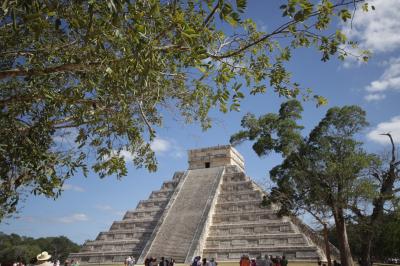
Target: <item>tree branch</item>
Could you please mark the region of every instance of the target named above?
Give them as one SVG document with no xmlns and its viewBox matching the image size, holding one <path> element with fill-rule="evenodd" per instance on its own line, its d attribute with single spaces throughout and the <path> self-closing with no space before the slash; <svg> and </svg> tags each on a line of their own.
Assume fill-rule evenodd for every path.
<svg viewBox="0 0 400 266">
<path fill-rule="evenodd" d="M 98 66 L 102 63 L 98 62 L 91 62 L 93 63 L 83 64 L 65 64 L 57 66 L 50 67 L 42 69 L 30 69 L 26 70 L 22 69 L 14 69 L 2 71 L 0 71 L 0 79 L 10 78 L 15 77 L 21 77 L 28 76 L 43 75 L 60 73 L 69 72 L 84 72 L 88 71 L 88 68 L 90 68 L 94 66 Z"/>
<path fill-rule="evenodd" d="M 217 3 L 210 13 L 206 18 L 203 23 L 204 27 L 208 27 L 207 26 L 211 19 L 214 15 L 217 9 L 219 8 L 221 0 L 218 0 Z"/>
<path fill-rule="evenodd" d="M 138 104 L 141 116 L 143 120 L 147 126 L 151 137 L 154 137 L 155 135 L 155 131 L 151 126 L 146 117 L 142 107 L 142 102 L 140 102 L 142 101 L 138 102 Z"/>
<path fill-rule="evenodd" d="M 384 135 L 388 136 L 391 142 L 392 148 L 392 158 L 390 164 L 393 165 L 396 163 L 395 147 L 395 145 L 392 137 L 390 133 L 383 133 L 379 135 Z"/>
<path fill-rule="evenodd" d="M 209 54 L 210 57 L 217 59 L 221 59 L 231 57 L 239 54 L 251 47 L 260 43 L 273 36 L 281 33 L 292 25 L 299 23 L 299 22 L 301 22 L 294 19 L 292 20 L 287 22 L 277 28 L 272 32 L 263 36 L 260 38 L 236 50 L 223 55 L 213 55 Z M 337 4 L 332 7 L 333 9 L 338 7 L 360 2 L 364 2 L 366 0 L 351 0 L 353 1 L 344 2 Z M 314 17 L 320 14 L 320 11 L 316 11 L 312 13 L 311 13 L 309 17 Z"/>
</svg>

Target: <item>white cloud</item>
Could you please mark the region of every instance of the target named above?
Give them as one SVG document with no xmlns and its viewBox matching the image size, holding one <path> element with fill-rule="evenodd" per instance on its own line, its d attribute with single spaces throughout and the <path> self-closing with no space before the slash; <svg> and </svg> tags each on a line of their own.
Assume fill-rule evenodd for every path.
<svg viewBox="0 0 400 266">
<path fill-rule="evenodd" d="M 155 138 L 155 140 L 151 143 L 151 147 L 153 151 L 157 153 L 158 156 L 161 156 L 166 155 L 171 156 L 175 158 L 180 158 L 184 157 L 186 153 L 176 140 L 172 139 Z"/>
<path fill-rule="evenodd" d="M 367 137 L 371 140 L 378 143 L 383 144 L 389 144 L 389 141 L 387 136 L 383 136 L 379 134 L 390 133 L 391 133 L 392 137 L 393 137 L 394 141 L 399 142 L 400 140 L 400 116 L 395 116 L 397 117 L 393 117 L 390 121 L 386 122 L 379 123 L 372 131 L 367 134 Z"/>
<path fill-rule="evenodd" d="M 369 6 L 373 5 L 376 10 L 369 10 L 369 12 L 363 12 L 361 6 L 365 3 L 361 2 L 357 7 L 353 21 L 345 24 L 342 29 L 345 34 L 349 37 L 349 39 L 358 41 L 360 48 L 372 50 L 374 52 L 390 52 L 400 48 L 400 34 L 398 34 L 400 23 L 399 15 L 400 11 L 400 0 L 368 0 Z"/>
<path fill-rule="evenodd" d="M 78 135 L 78 133 L 76 129 L 70 128 L 66 128 L 68 129 L 62 129 L 56 132 L 55 136 L 53 138 L 54 142 L 59 145 L 64 145 L 66 144 L 75 146 L 75 140 Z"/>
<path fill-rule="evenodd" d="M 74 213 L 73 215 L 56 218 L 54 220 L 57 222 L 69 224 L 71 223 L 80 222 L 88 221 L 89 220 L 87 215 L 82 213 Z"/>
<path fill-rule="evenodd" d="M 384 94 L 367 94 L 364 98 L 365 100 L 369 102 L 373 101 L 377 101 L 382 100 L 386 98 L 386 95 Z"/>
<path fill-rule="evenodd" d="M 77 192 L 83 192 L 85 191 L 82 187 L 74 185 L 68 184 L 63 184 L 62 189 L 65 190 L 71 190 Z"/>
<path fill-rule="evenodd" d="M 395 58 L 390 60 L 389 59 L 388 66 L 378 80 L 372 81 L 365 89 L 369 92 L 380 92 L 388 90 L 400 90 L 400 56 L 399 58 Z"/>
<path fill-rule="evenodd" d="M 171 143 L 167 140 L 160 138 L 155 138 L 153 142 L 151 144 L 151 148 L 154 152 L 159 153 L 167 152 L 171 147 Z"/>
<path fill-rule="evenodd" d="M 130 161 L 130 162 L 134 159 L 134 155 L 129 151 L 125 150 L 121 150 L 120 152 L 120 156 L 122 156 L 126 162 Z"/>
<path fill-rule="evenodd" d="M 103 157 L 105 161 L 106 160 L 110 159 L 113 156 L 115 155 L 123 158 L 125 162 L 132 162 L 134 158 L 134 154 L 127 150 L 120 150 L 119 152 L 116 150 L 114 150 L 111 152 L 112 156 L 109 156 L 107 155 Z"/>
</svg>

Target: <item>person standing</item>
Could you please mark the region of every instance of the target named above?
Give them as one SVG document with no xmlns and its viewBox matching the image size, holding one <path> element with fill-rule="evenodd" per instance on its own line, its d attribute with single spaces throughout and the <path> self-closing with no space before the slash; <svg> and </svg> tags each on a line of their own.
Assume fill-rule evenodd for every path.
<svg viewBox="0 0 400 266">
<path fill-rule="evenodd" d="M 250 260 L 248 256 L 247 255 L 243 255 L 240 260 L 240 266 L 250 266 Z"/>
<path fill-rule="evenodd" d="M 203 257 L 201 266 L 209 266 L 209 263 L 208 263 L 206 258 L 204 258 Z"/>
<path fill-rule="evenodd" d="M 209 266 L 217 266 L 218 264 L 213 257 L 212 259 L 211 257 L 209 264 Z"/>
<path fill-rule="evenodd" d="M 36 257 L 37 261 L 36 265 L 45 266 L 53 266 L 53 264 L 49 261 L 51 257 L 51 255 L 47 253 L 49 252 L 44 251 L 43 252 L 37 255 Z"/>
<path fill-rule="evenodd" d="M 281 262 L 281 266 L 288 266 L 288 261 L 285 256 L 283 256 Z"/>
<path fill-rule="evenodd" d="M 161 259 L 159 263 L 159 266 L 167 266 L 166 263 L 165 258 L 163 257 L 161 257 Z"/>
</svg>

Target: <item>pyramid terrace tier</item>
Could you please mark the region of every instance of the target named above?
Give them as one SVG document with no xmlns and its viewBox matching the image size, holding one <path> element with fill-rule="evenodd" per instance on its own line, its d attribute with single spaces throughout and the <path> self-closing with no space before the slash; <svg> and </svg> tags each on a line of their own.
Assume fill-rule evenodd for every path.
<svg viewBox="0 0 400 266">
<path fill-rule="evenodd" d="M 223 182 L 234 182 L 247 181 L 249 180 L 249 176 L 248 178 L 245 173 L 238 169 L 235 169 L 234 172 L 225 173 L 224 177 L 223 178 Z"/>
<path fill-rule="evenodd" d="M 299 246 L 310 246 L 306 238 L 301 234 L 286 233 L 286 234 L 280 233 L 282 234 L 258 234 L 256 238 L 254 235 L 243 235 L 243 234 L 223 236 L 211 236 L 207 238 L 206 244 L 206 248 L 234 248 L 242 246 L 246 248 L 249 247 L 275 247 L 290 246 L 294 245 Z"/>
<path fill-rule="evenodd" d="M 136 230 L 129 229 L 127 230 L 121 230 L 117 231 L 117 230 L 109 232 L 101 232 L 96 239 L 97 240 L 103 240 L 105 241 L 110 240 L 137 239 L 148 238 L 151 234 L 153 230 L 151 229 L 153 228 L 147 229 L 140 229 L 140 230 L 136 228 Z"/>
<path fill-rule="evenodd" d="M 252 190 L 253 188 L 253 182 L 250 180 L 244 180 L 246 181 L 241 181 L 227 182 L 222 184 L 221 189 L 222 193 L 231 192 L 241 191 L 246 190 Z"/>
<path fill-rule="evenodd" d="M 243 201 L 233 201 L 227 202 L 219 201 L 216 205 L 216 211 L 217 213 L 221 212 L 238 211 L 249 211 L 264 210 L 266 213 L 272 209 L 266 208 L 261 208 L 261 200 L 245 200 Z"/>
<path fill-rule="evenodd" d="M 219 194 L 219 202 L 235 202 L 239 201 L 256 200 L 261 201 L 264 194 L 260 191 L 256 191 L 248 189 L 247 190 L 237 191 L 233 191 L 223 192 Z"/>
<path fill-rule="evenodd" d="M 208 258 L 216 258 L 217 261 L 239 260 L 242 255 L 245 254 L 255 258 L 259 256 L 265 257 L 265 255 L 280 256 L 286 256 L 287 259 L 294 260 L 310 260 L 314 261 L 318 260 L 321 256 L 320 251 L 316 247 L 310 246 L 309 247 L 292 245 L 293 246 L 269 247 L 249 247 L 239 246 L 235 248 L 208 248 L 204 249 L 203 253 L 203 257 Z"/>
<path fill-rule="evenodd" d="M 100 251 L 108 251 L 106 252 L 113 251 L 125 251 L 138 250 L 142 250 L 144 245 L 145 245 L 145 241 L 136 239 L 134 240 L 127 240 L 103 241 L 101 242 L 97 241 L 93 241 L 83 247 L 81 251 L 83 253 L 87 252 Z"/>
<path fill-rule="evenodd" d="M 160 216 L 162 214 L 163 210 L 163 208 L 150 208 L 146 209 L 140 209 L 132 211 L 129 211 L 125 213 L 123 220 L 128 219 L 143 218 Z"/>
<path fill-rule="evenodd" d="M 254 222 L 259 221 L 271 221 L 275 220 L 280 221 L 281 219 L 274 211 L 270 210 L 259 210 L 255 209 L 257 210 L 242 210 L 227 212 L 222 212 L 216 213 L 213 217 L 213 223 L 215 224 L 227 222 L 246 222 L 250 221 Z"/>
<path fill-rule="evenodd" d="M 296 233 L 298 232 L 290 221 L 281 220 L 279 221 L 258 222 L 238 223 L 226 223 L 214 224 L 210 226 L 209 233 L 209 237 L 219 235 L 217 236 L 224 235 L 240 235 L 244 234 L 249 235 L 256 235 L 268 233 L 286 233 L 291 232 Z"/>
</svg>

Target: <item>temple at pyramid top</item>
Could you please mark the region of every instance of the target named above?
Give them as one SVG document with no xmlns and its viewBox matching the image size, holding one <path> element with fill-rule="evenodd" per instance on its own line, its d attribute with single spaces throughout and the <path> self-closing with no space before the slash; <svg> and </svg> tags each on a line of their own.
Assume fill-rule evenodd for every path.
<svg viewBox="0 0 400 266">
<path fill-rule="evenodd" d="M 190 263 L 196 255 L 207 259 L 214 258 L 219 262 L 228 261 L 238 261 L 243 254 L 252 257 L 269 255 L 276 256 L 284 256 L 293 261 L 313 261 L 325 259 L 324 239 L 295 216 L 278 217 L 276 205 L 265 208 L 260 204 L 266 192 L 245 174 L 243 157 L 231 146 L 225 145 L 191 150 L 188 153 L 189 168 L 185 171 L 175 172 L 171 180 L 163 183 L 160 189 L 151 192 L 148 199 L 139 201 L 135 209 L 127 211 L 122 220 L 113 222 L 108 231 L 100 232 L 96 239 L 85 243 L 79 253 L 71 253 L 69 258 L 77 260 L 82 264 L 122 264 L 127 256 L 133 256 L 141 265 L 148 257 L 159 257 L 173 258 L 178 263 Z M 335 247 L 331 246 L 331 254 L 338 259 L 339 252 Z"/>
<path fill-rule="evenodd" d="M 209 148 L 193 149 L 188 151 L 189 165 L 189 170 L 205 168 L 210 168 L 222 166 L 236 165 L 242 170 L 244 170 L 244 159 L 242 155 L 235 149 L 229 145 L 219 145 L 221 146 L 207 147 Z"/>
</svg>

